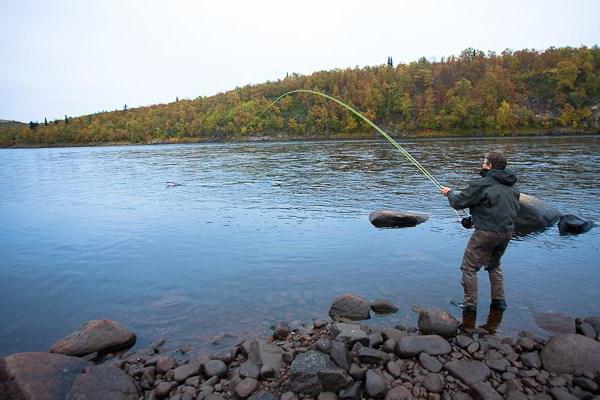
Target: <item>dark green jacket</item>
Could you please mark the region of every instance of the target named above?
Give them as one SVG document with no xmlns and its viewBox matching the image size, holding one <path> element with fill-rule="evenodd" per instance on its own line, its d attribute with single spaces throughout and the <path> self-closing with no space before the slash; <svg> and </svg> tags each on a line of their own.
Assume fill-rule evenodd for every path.
<svg viewBox="0 0 600 400">
<path fill-rule="evenodd" d="M 516 175 L 509 169 L 502 170 L 492 169 L 487 172 L 486 176 L 470 182 L 467 188 L 457 193 L 450 191 L 448 195 L 448 199 L 451 206 L 456 209 L 469 208 L 476 229 L 498 232 L 514 232 L 514 225 L 513 221 L 516 217 L 520 207 L 519 200 L 519 190 L 514 186 L 517 180 Z"/>
</svg>

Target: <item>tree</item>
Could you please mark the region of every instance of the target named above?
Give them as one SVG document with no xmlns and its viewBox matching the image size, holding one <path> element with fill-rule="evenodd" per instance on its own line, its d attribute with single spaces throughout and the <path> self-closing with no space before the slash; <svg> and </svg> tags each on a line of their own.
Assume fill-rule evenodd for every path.
<svg viewBox="0 0 600 400">
<path fill-rule="evenodd" d="M 48 122 L 46 118 L 44 118 L 44 126 L 48 126 Z"/>
<path fill-rule="evenodd" d="M 387 66 L 391 68 L 393 68 L 393 61 L 391 56 L 388 56 L 387 61 Z"/>
</svg>

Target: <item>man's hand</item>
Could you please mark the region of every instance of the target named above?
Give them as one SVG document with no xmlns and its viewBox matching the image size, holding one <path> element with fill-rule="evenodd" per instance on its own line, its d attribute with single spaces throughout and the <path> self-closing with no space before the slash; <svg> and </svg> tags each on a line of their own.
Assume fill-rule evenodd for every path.
<svg viewBox="0 0 600 400">
<path fill-rule="evenodd" d="M 447 187 L 442 187 L 441 186 L 440 191 L 446 198 L 448 195 L 448 194 L 451 190 L 451 188 Z"/>
</svg>

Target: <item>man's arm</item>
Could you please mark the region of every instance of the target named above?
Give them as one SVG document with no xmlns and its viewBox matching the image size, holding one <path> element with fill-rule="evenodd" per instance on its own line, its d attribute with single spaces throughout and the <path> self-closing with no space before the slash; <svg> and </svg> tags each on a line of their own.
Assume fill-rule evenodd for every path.
<svg viewBox="0 0 600 400">
<path fill-rule="evenodd" d="M 447 187 L 443 187 L 439 190 L 444 196 L 448 197 L 449 202 L 450 206 L 456 209 L 462 209 L 478 205 L 482 201 L 482 197 L 483 193 L 481 185 L 475 184 L 473 181 L 467 188 L 457 193 L 456 193 L 451 189 Z"/>
</svg>

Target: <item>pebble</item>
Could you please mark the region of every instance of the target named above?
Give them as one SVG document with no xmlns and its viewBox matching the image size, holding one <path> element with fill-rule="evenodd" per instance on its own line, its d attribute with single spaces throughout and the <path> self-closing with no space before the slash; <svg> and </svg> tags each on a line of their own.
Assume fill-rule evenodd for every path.
<svg viewBox="0 0 600 400">
<path fill-rule="evenodd" d="M 217 376 L 222 378 L 227 375 L 227 366 L 223 361 L 219 360 L 210 360 L 204 364 L 204 370 L 206 375 L 210 377 Z"/>
<path fill-rule="evenodd" d="M 367 395 L 374 398 L 384 394 L 387 388 L 387 384 L 385 380 L 382 375 L 374 370 L 369 369 L 366 374 L 365 388 Z"/>
<path fill-rule="evenodd" d="M 430 374 L 426 375 L 423 381 L 423 385 L 429 392 L 436 393 L 441 393 L 444 387 L 445 382 L 443 376 L 435 373 Z"/>
<path fill-rule="evenodd" d="M 251 378 L 245 378 L 236 386 L 234 391 L 237 397 L 244 399 L 250 396 L 258 387 L 258 383 L 255 379 Z"/>
<path fill-rule="evenodd" d="M 430 372 L 437 373 L 441 371 L 443 366 L 441 362 L 439 362 L 437 358 L 433 357 L 426 353 L 422 352 L 419 356 L 419 361 L 423 367 L 430 371 Z"/>
</svg>

